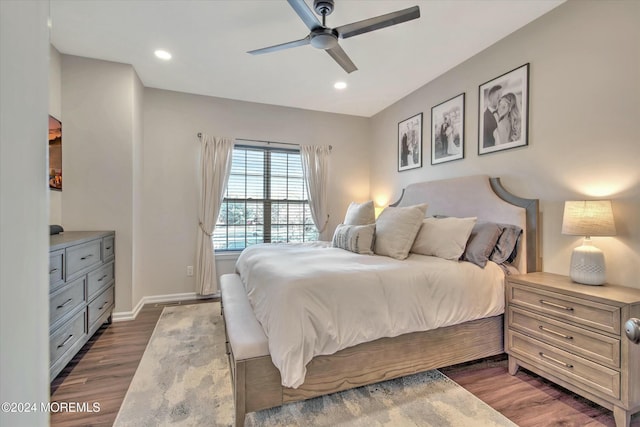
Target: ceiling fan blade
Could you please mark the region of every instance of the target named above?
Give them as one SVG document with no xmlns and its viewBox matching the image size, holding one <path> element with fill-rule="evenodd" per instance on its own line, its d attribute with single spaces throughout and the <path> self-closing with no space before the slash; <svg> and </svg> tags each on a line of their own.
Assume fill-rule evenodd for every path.
<svg viewBox="0 0 640 427">
<path fill-rule="evenodd" d="M 322 25 L 316 16 L 307 5 L 304 0 L 287 0 L 290 5 L 310 30 L 320 27 L 322 27 Z"/>
<path fill-rule="evenodd" d="M 284 43 L 272 46 L 254 50 L 246 52 L 253 55 L 268 53 L 295 47 L 306 45 L 310 43 L 310 38 L 308 35 L 306 38 L 294 41 Z"/>
<path fill-rule="evenodd" d="M 335 29 L 338 33 L 340 38 L 344 39 L 383 28 L 419 18 L 420 14 L 419 6 L 415 6 L 413 7 L 372 18 L 337 27 Z"/>
<path fill-rule="evenodd" d="M 325 51 L 348 73 L 350 73 L 357 70 L 357 68 L 351 60 L 343 49 L 338 45 L 334 47 Z"/>
</svg>

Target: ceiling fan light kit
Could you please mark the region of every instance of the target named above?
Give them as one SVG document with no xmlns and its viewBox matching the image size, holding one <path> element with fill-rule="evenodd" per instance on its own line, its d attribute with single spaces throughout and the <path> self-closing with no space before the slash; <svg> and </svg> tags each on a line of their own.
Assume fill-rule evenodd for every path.
<svg viewBox="0 0 640 427">
<path fill-rule="evenodd" d="M 334 31 L 328 28 L 320 28 L 311 32 L 310 37 L 310 44 L 314 47 L 320 49 L 327 49 L 334 48 L 338 43 L 338 36 L 334 32 Z"/>
<path fill-rule="evenodd" d="M 310 30 L 309 35 L 302 39 L 255 50 L 249 51 L 250 54 L 262 54 L 310 44 L 316 48 L 325 50 L 346 72 L 350 73 L 358 69 L 338 43 L 338 39 L 344 39 L 416 19 L 420 17 L 420 11 L 418 6 L 413 7 L 333 28 L 326 27 L 326 17 L 334 11 L 334 0 L 314 0 L 314 11 L 323 18 L 321 23 L 303 0 L 286 0 Z"/>
</svg>

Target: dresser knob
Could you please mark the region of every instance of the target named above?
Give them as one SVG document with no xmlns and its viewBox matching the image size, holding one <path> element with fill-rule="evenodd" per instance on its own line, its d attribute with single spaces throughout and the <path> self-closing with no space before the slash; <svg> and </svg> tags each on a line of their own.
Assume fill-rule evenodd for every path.
<svg viewBox="0 0 640 427">
<path fill-rule="evenodd" d="M 640 319 L 636 318 L 630 318 L 625 324 L 625 332 L 628 338 L 633 342 L 637 344 L 640 343 Z"/>
</svg>

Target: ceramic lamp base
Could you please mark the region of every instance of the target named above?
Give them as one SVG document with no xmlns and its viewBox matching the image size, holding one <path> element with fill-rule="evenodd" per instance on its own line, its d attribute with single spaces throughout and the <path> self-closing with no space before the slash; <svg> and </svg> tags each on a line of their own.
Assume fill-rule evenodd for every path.
<svg viewBox="0 0 640 427">
<path fill-rule="evenodd" d="M 573 250 L 571 259 L 570 274 L 571 279 L 575 282 L 588 285 L 603 285 L 606 281 L 606 275 L 604 255 L 602 251 L 591 244 L 590 239 L 586 238 L 582 246 L 577 247 Z"/>
</svg>

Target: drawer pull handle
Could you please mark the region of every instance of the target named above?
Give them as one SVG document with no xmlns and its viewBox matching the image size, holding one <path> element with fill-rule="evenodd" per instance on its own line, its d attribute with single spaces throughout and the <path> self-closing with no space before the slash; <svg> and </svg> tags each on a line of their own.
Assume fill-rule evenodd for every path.
<svg viewBox="0 0 640 427">
<path fill-rule="evenodd" d="M 108 246 L 110 247 L 107 247 L 104 249 L 108 250 L 112 249 L 112 246 Z"/>
<path fill-rule="evenodd" d="M 58 349 L 64 347 L 73 337 L 73 333 L 66 338 L 64 342 L 57 346 Z"/>
<path fill-rule="evenodd" d="M 108 303 L 108 301 L 105 301 L 98 309 L 98 310 L 102 310 Z"/>
<path fill-rule="evenodd" d="M 573 365 L 569 364 L 566 363 L 554 358 L 547 355 L 542 352 L 539 352 L 539 355 L 543 358 L 545 358 L 554 362 L 564 367 L 572 369 L 573 367 Z"/>
<path fill-rule="evenodd" d="M 539 302 L 544 305 L 548 305 L 553 307 L 562 309 L 568 311 L 573 311 L 575 310 L 571 307 L 565 306 L 540 299 Z"/>
<path fill-rule="evenodd" d="M 49 273 L 52 274 L 60 269 L 56 268 L 52 268 L 54 269 L 51 269 Z"/>
<path fill-rule="evenodd" d="M 540 325 L 539 328 L 541 331 L 546 332 L 559 336 L 568 340 L 573 340 L 573 337 L 554 331 L 544 327 L 545 326 Z"/>
<path fill-rule="evenodd" d="M 100 282 L 109 276 L 105 274 L 106 275 L 104 275 L 99 279 L 96 281 Z"/>
<path fill-rule="evenodd" d="M 93 256 L 93 254 L 89 254 L 85 256 L 80 258 L 81 260 L 85 260 Z"/>
<path fill-rule="evenodd" d="M 73 299 L 69 298 L 71 299 L 69 299 L 62 304 L 57 306 L 57 309 L 60 309 L 64 307 L 73 301 Z"/>
</svg>

